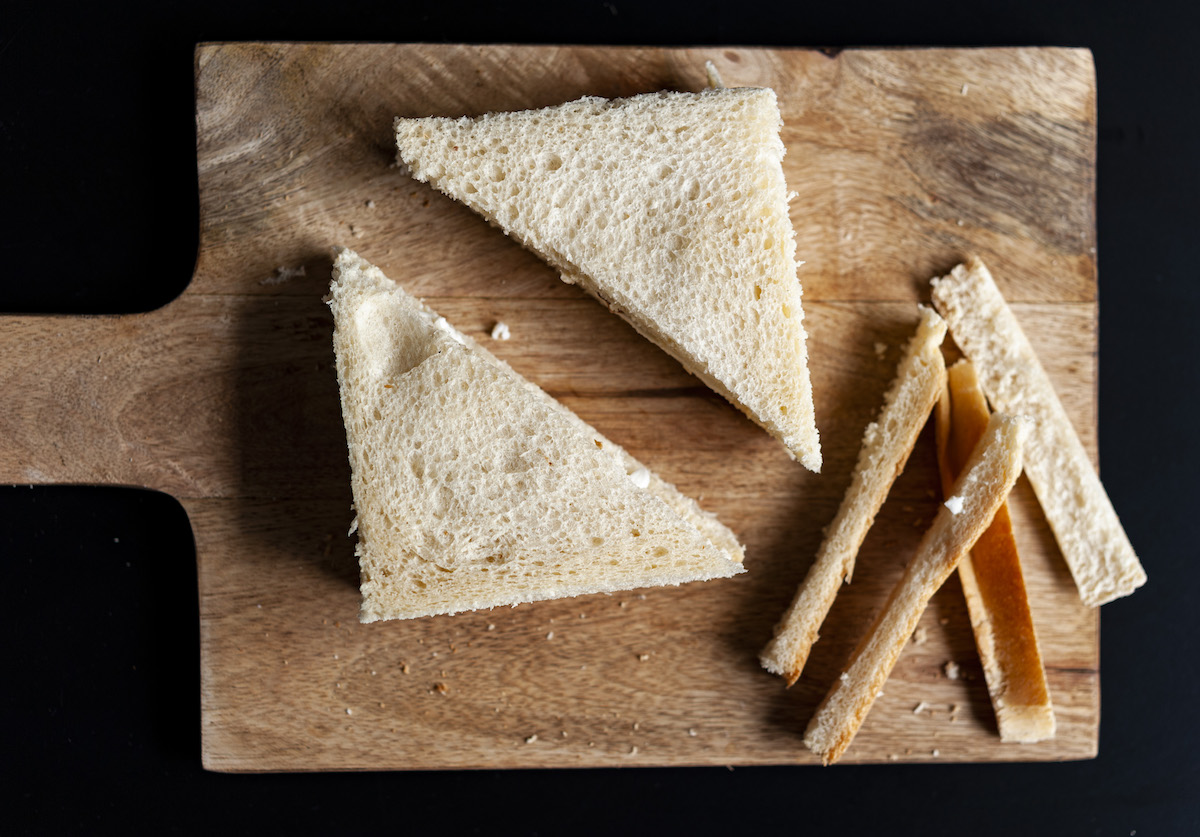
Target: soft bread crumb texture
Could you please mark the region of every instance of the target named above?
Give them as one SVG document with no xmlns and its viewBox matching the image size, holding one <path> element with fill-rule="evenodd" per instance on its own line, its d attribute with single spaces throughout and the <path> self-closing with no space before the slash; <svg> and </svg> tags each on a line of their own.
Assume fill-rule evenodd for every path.
<svg viewBox="0 0 1200 837">
<path fill-rule="evenodd" d="M 951 492 L 967 499 L 965 513 L 955 515 L 942 506 L 883 608 L 855 650 L 846 671 L 849 676 L 835 681 L 805 731 L 805 744 L 827 764 L 836 761 L 845 752 L 882 690 L 884 683 L 914 631 L 928 603 L 987 526 L 1021 472 L 1022 450 L 1031 423 L 1026 419 L 998 413 L 991 417 L 987 429 Z"/>
<path fill-rule="evenodd" d="M 814 561 L 785 614 L 776 626 L 773 638 L 760 654 L 760 663 L 766 670 L 783 676 L 790 687 L 798 679 L 823 622 L 843 582 L 850 582 L 856 555 L 890 489 L 903 467 L 945 385 L 945 366 L 940 347 L 946 333 L 946 324 L 933 310 L 922 306 L 916 332 L 908 343 L 894 379 L 885 396 L 879 418 L 866 427 L 852 480 Z"/>
<path fill-rule="evenodd" d="M 662 480 L 651 476 L 643 489 L 629 476 L 646 468 L 417 300 L 350 250 L 337 255 L 329 301 L 334 317 L 334 344 L 358 521 L 363 621 L 424 616 L 539 600 L 731 576 L 740 572 L 742 551 L 734 534 Z"/>
<path fill-rule="evenodd" d="M 1094 607 L 1131 593 L 1145 582 L 1147 577 L 1088 456 L 1035 352 L 982 260 L 974 259 L 954 268 L 949 275 L 932 280 L 934 305 L 946 320 L 955 341 L 976 368 L 982 389 L 995 410 L 1025 415 L 1033 419 L 1035 429 L 1029 443 L 1025 469 L 1085 604 Z"/>
<path fill-rule="evenodd" d="M 699 92 L 661 92 L 614 100 L 590 97 L 546 109 L 457 118 L 396 119 L 398 155 L 414 177 L 465 203 L 557 268 L 566 282 L 580 285 L 774 435 L 810 470 L 820 471 L 821 454 L 814 416 L 794 238 L 781 162 L 785 149 L 779 135 L 782 122 L 773 90 L 737 87 Z"/>
</svg>

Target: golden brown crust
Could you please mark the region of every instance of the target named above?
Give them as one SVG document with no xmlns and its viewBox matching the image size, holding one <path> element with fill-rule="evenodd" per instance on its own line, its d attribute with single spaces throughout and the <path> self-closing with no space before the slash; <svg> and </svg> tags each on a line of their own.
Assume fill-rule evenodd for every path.
<svg viewBox="0 0 1200 837">
<path fill-rule="evenodd" d="M 958 567 L 991 699 L 996 713 L 1001 740 L 1027 742 L 1042 740 L 1054 736 L 1055 722 L 1045 672 L 1036 637 L 1007 503 L 1001 505 L 990 525 Z M 947 388 L 938 406 L 936 431 L 939 468 L 944 492 L 948 494 L 971 451 L 985 429 L 989 411 L 971 362 L 964 360 L 949 368 Z"/>
<path fill-rule="evenodd" d="M 1022 445 L 1030 427 L 1026 419 L 995 414 L 960 478 L 954 483 L 953 494 L 964 501 L 957 512 L 944 504 L 883 608 L 853 654 L 844 674 L 836 681 L 808 725 L 804 743 L 828 764 L 837 760 L 848 747 L 920 619 L 929 600 L 989 524 L 1020 473 Z"/>
<path fill-rule="evenodd" d="M 760 663 L 769 671 L 782 675 L 789 687 L 799 678 L 821 626 L 842 584 L 850 582 L 856 555 L 894 480 L 902 470 L 931 411 L 944 388 L 945 368 L 940 347 L 946 332 L 946 325 L 933 310 L 921 307 L 921 319 L 901 361 L 878 418 L 867 426 L 851 483 L 810 568 L 789 607 L 775 627 L 774 636 L 760 654 Z"/>
</svg>

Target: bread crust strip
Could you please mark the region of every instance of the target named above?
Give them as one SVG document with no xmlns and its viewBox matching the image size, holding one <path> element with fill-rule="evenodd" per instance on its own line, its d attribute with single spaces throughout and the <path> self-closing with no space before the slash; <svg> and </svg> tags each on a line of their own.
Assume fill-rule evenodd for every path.
<svg viewBox="0 0 1200 837">
<path fill-rule="evenodd" d="M 971 551 L 961 559 L 958 569 L 977 646 L 1002 742 L 1034 742 L 1052 738 L 1057 727 L 1027 595 L 1007 503 L 1001 504 L 988 528 L 982 534 Z M 944 493 L 951 497 L 953 484 L 988 423 L 989 411 L 972 364 L 965 358 L 949 368 L 947 385 L 936 411 L 936 433 L 939 469 Z"/>
<path fill-rule="evenodd" d="M 806 729 L 804 743 L 828 765 L 840 759 L 866 717 L 931 598 L 988 525 L 1021 472 L 1022 445 L 1029 432 L 1028 420 L 999 413 L 992 416 L 963 473 L 953 486 L 952 496 L 963 500 L 958 512 L 943 504 L 887 602 L 855 650 L 843 675 L 835 682 Z"/>
<path fill-rule="evenodd" d="M 932 280 L 934 305 L 946 320 L 954 340 L 977 369 L 981 385 L 994 410 L 1029 416 L 1034 422 L 1025 469 L 1086 606 L 1097 606 L 1129 594 L 1146 582 L 1146 575 L 1096 473 L 1045 371 L 985 265 L 975 257 L 946 276 Z"/>
<path fill-rule="evenodd" d="M 782 675 L 789 687 L 797 681 L 843 581 L 850 583 L 856 555 L 893 483 L 903 468 L 924 424 L 944 389 L 946 372 L 940 347 L 946 333 L 946 323 L 932 309 L 922 306 L 916 334 L 911 338 L 894 380 L 886 394 L 878 420 L 867 425 L 852 480 L 813 563 L 781 620 L 776 624 L 774 636 L 760 654 L 760 664 L 770 672 Z"/>
</svg>

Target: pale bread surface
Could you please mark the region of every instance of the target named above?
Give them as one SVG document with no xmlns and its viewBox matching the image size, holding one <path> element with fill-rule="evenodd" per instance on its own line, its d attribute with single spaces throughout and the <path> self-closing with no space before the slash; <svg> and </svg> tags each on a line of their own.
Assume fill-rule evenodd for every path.
<svg viewBox="0 0 1200 837">
<path fill-rule="evenodd" d="M 985 265 L 976 258 L 954 268 L 949 275 L 932 280 L 934 305 L 946 320 L 955 342 L 975 365 L 983 389 L 995 410 L 1030 416 L 1035 428 L 1028 444 L 1025 469 L 1085 604 L 1094 607 L 1131 593 L 1147 581 L 1145 573 L 1092 464 L 1045 371 Z"/>
<path fill-rule="evenodd" d="M 962 558 L 958 570 L 978 651 L 1002 742 L 1032 743 L 1054 737 L 1056 721 L 1007 505 L 1003 502 L 972 550 Z M 944 492 L 949 497 L 954 482 L 988 423 L 989 411 L 972 364 L 963 358 L 947 370 L 947 386 L 935 412 L 939 469 Z"/>
<path fill-rule="evenodd" d="M 908 343 L 877 420 L 867 425 L 851 482 L 814 561 L 785 614 L 777 624 L 773 638 L 759 655 L 762 667 L 785 678 L 789 686 L 798 679 L 825 618 L 843 582 L 850 582 L 856 555 L 890 489 L 903 467 L 945 385 L 945 367 L 940 347 L 946 333 L 946 324 L 932 309 L 921 307 L 917 331 Z"/>
<path fill-rule="evenodd" d="M 781 119 L 773 90 L 723 87 L 698 93 L 662 92 L 614 100 L 588 97 L 555 107 L 466 118 L 398 118 L 395 125 L 399 156 L 415 178 L 466 204 L 549 262 L 567 282 L 581 286 L 775 436 L 810 470 L 820 471 L 821 454 L 813 407 L 795 244 L 781 162 L 785 149 L 779 135 Z"/>
<path fill-rule="evenodd" d="M 363 622 L 441 614 L 540 600 L 725 577 L 742 572 L 742 550 L 733 533 L 600 434 L 352 252 L 344 249 L 337 257 L 329 301 L 334 316 L 337 371 L 347 435 L 357 521 Z"/>
<path fill-rule="evenodd" d="M 994 514 L 1021 473 L 1022 445 L 1029 432 L 1029 420 L 996 412 L 951 493 L 963 501 L 958 514 L 943 504 L 890 597 L 850 658 L 844 673 L 835 681 L 806 729 L 804 743 L 828 765 L 841 757 L 865 719 L 901 653 L 913 633 L 929 601 L 991 521 Z"/>
</svg>

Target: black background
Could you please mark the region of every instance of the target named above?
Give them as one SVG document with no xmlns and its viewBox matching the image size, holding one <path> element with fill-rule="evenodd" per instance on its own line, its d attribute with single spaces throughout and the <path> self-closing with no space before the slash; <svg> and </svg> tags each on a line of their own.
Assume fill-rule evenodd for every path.
<svg viewBox="0 0 1200 837">
<path fill-rule="evenodd" d="M 337 40 L 780 46 L 1041 45 L 1090 47 L 1095 56 L 1099 89 L 1100 443 L 1104 481 L 1150 577 L 1146 588 L 1103 609 L 1101 754 L 1093 761 L 1063 764 L 663 769 L 236 776 L 204 773 L 199 760 L 198 616 L 193 543 L 186 515 L 172 498 L 151 492 L 75 487 L 0 487 L 0 613 L 4 626 L 2 830 L 10 833 L 205 832 L 649 833 L 766 831 L 945 834 L 1200 834 L 1200 680 L 1196 658 L 1200 492 L 1196 478 L 1200 289 L 1194 265 L 1199 226 L 1199 13 L 1191 3 L 689 2 L 613 3 L 208 3 L 178 9 L 158 4 L 7 4 L 0 12 L 0 312 L 113 313 L 150 310 L 178 295 L 190 278 L 198 245 L 192 48 L 204 40 Z M 14 410 L 21 393 L 3 392 L 0 410 Z"/>
</svg>

